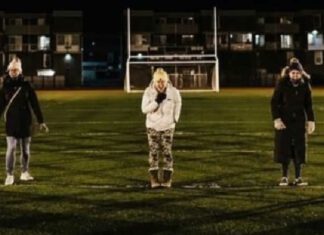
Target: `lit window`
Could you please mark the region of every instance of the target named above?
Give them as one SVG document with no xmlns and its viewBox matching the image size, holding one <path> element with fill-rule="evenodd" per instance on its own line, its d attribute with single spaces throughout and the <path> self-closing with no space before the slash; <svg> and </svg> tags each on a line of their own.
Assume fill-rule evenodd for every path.
<svg viewBox="0 0 324 235">
<path fill-rule="evenodd" d="M 194 35 L 190 35 L 192 34 L 188 35 L 182 35 L 182 41 L 181 39 L 182 44 L 189 44 L 189 45 L 194 43 Z"/>
<path fill-rule="evenodd" d="M 252 33 L 232 33 L 234 34 L 230 34 L 230 46 L 232 50 L 252 50 Z"/>
<path fill-rule="evenodd" d="M 255 36 L 255 46 L 258 47 L 264 47 L 265 45 L 265 35 L 261 35 L 257 34 Z"/>
<path fill-rule="evenodd" d="M 13 36 L 9 36 L 9 50 L 12 51 L 22 51 L 22 38 L 24 37 L 16 35 L 11 35 Z"/>
<path fill-rule="evenodd" d="M 323 34 L 321 33 L 319 33 L 315 30 L 310 33 L 309 32 L 307 36 L 308 46 L 308 50 L 324 50 Z"/>
<path fill-rule="evenodd" d="M 138 46 L 147 45 L 149 43 L 148 36 L 149 35 L 139 34 L 136 34 L 132 35 L 132 43 L 133 45 Z"/>
<path fill-rule="evenodd" d="M 292 49 L 293 47 L 293 40 L 292 35 L 280 35 L 281 43 L 281 48 L 284 49 Z"/>
<path fill-rule="evenodd" d="M 46 36 L 39 36 L 38 39 L 38 49 L 41 50 L 49 50 L 50 48 L 50 38 Z"/>
<path fill-rule="evenodd" d="M 323 63 L 323 52 L 321 51 L 315 51 L 314 54 L 314 64 L 317 65 L 322 65 Z"/>
<path fill-rule="evenodd" d="M 293 20 L 292 17 L 284 16 L 285 17 L 280 17 L 280 23 L 283 24 L 292 24 Z"/>
</svg>

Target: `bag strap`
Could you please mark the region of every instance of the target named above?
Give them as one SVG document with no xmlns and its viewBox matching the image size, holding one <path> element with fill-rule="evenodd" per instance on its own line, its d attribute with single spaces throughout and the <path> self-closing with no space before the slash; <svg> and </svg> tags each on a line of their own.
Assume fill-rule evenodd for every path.
<svg viewBox="0 0 324 235">
<path fill-rule="evenodd" d="M 4 111 L 4 120 L 6 123 L 6 116 L 9 109 L 13 101 L 16 97 L 20 91 L 21 89 L 21 88 L 20 86 L 11 98 L 8 103 Z"/>
</svg>

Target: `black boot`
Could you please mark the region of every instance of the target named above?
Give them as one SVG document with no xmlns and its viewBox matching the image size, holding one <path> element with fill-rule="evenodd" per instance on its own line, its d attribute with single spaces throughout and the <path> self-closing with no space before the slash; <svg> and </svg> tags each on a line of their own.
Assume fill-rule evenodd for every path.
<svg viewBox="0 0 324 235">
<path fill-rule="evenodd" d="M 164 168 L 163 171 L 163 180 L 161 184 L 162 187 L 170 188 L 172 184 L 172 179 L 173 171 L 172 167 L 171 169 Z"/>
<path fill-rule="evenodd" d="M 159 172 L 158 168 L 151 168 L 149 169 L 150 177 L 150 184 L 151 188 L 155 188 L 160 187 L 161 183 L 160 185 L 158 174 L 159 176 Z"/>
</svg>

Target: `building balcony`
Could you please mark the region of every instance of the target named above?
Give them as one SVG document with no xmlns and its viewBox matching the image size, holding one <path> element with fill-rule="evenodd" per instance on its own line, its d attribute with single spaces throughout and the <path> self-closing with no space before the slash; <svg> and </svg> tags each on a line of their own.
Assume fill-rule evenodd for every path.
<svg viewBox="0 0 324 235">
<path fill-rule="evenodd" d="M 149 45 L 131 45 L 131 51 L 136 52 L 147 52 L 149 49 Z"/>
<path fill-rule="evenodd" d="M 22 48 L 24 52 L 33 52 L 38 50 L 38 48 L 37 44 L 23 44 L 23 48 Z"/>
<path fill-rule="evenodd" d="M 131 51 L 135 53 L 138 52 L 138 53 L 143 52 L 151 54 L 175 55 L 178 54 L 204 54 L 205 46 L 201 45 L 182 45 L 171 44 L 167 45 L 145 45 L 139 46 L 131 45 Z"/>
<path fill-rule="evenodd" d="M 198 25 L 196 24 L 189 24 L 191 25 L 185 24 L 162 24 L 160 25 L 156 25 L 155 28 L 155 32 L 157 32 L 163 34 L 197 34 L 198 32 Z"/>
<path fill-rule="evenodd" d="M 21 44 L 8 44 L 8 48 L 10 52 L 13 51 L 23 51 L 23 45 Z"/>
<path fill-rule="evenodd" d="M 253 47 L 252 48 L 252 44 L 248 43 L 250 44 L 242 43 L 231 43 L 230 48 L 231 50 L 236 51 L 252 51 Z"/>
<path fill-rule="evenodd" d="M 278 33 L 287 34 L 294 33 L 298 33 L 300 29 L 298 24 L 265 24 L 263 25 L 258 25 L 257 29 L 256 31 L 260 33 L 262 32 L 265 33 Z"/>
<path fill-rule="evenodd" d="M 49 26 L 45 25 L 8 25 L 10 26 L 6 26 L 5 31 L 6 34 L 13 35 L 39 35 L 48 34 L 50 33 Z"/>
<path fill-rule="evenodd" d="M 61 53 L 78 53 L 82 52 L 80 50 L 80 46 L 78 45 L 69 45 L 68 47 L 65 45 L 56 45 L 56 52 Z"/>
<path fill-rule="evenodd" d="M 265 48 L 267 50 L 277 50 L 278 48 L 278 43 L 274 42 L 266 42 L 265 45 L 264 49 Z"/>
</svg>

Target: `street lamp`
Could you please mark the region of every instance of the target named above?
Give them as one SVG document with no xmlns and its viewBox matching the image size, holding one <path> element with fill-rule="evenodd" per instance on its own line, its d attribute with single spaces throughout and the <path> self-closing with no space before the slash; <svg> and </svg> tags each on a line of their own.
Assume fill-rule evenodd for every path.
<svg viewBox="0 0 324 235">
<path fill-rule="evenodd" d="M 72 68 L 70 68 L 72 60 L 72 57 L 70 53 L 69 52 L 70 47 L 71 49 L 71 45 L 67 44 L 66 43 L 65 48 L 66 50 L 64 58 L 65 72 L 65 85 L 70 85 L 71 81 L 70 83 L 70 69 Z"/>
<path fill-rule="evenodd" d="M 312 33 L 315 37 L 318 33 L 318 31 L 314 29 L 312 32 Z"/>
<path fill-rule="evenodd" d="M 70 53 L 66 53 L 64 57 L 65 64 L 66 63 L 70 63 L 72 61 L 72 57 Z"/>
</svg>

